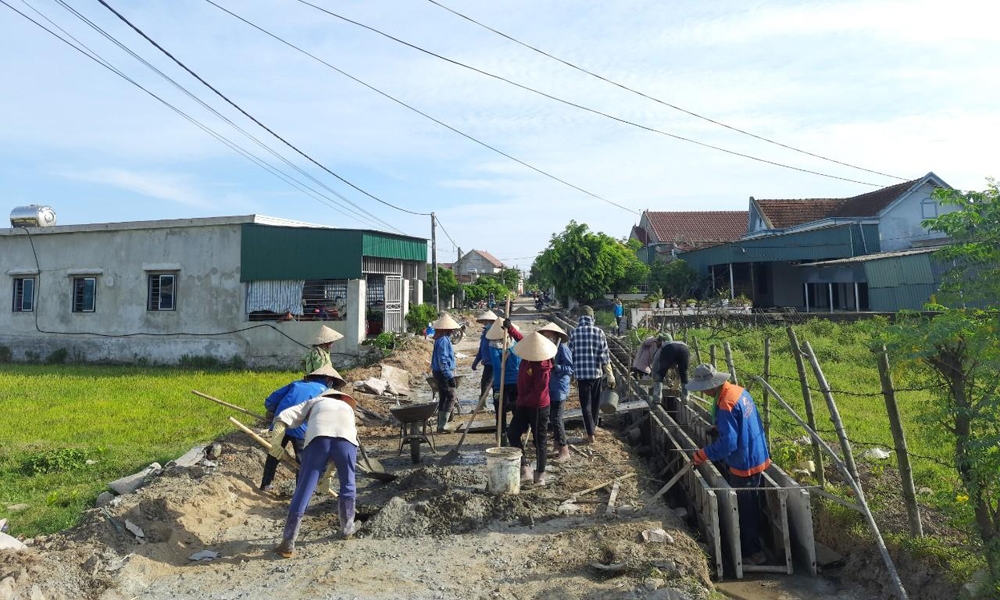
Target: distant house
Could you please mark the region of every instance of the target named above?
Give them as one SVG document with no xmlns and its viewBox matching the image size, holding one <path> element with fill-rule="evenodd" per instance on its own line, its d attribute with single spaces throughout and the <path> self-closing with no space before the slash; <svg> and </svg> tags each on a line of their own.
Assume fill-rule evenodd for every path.
<svg viewBox="0 0 1000 600">
<path fill-rule="evenodd" d="M 345 336 L 333 346 L 338 366 L 359 355 L 361 342 L 376 329 L 402 331 L 409 304 L 422 302 L 422 280 L 426 278 L 427 244 L 425 239 L 366 230 L 340 229 L 255 215 L 240 216 L 0 229 L 0 292 L 13 300 L 6 310 L 0 310 L 0 342 L 21 358 L 64 350 L 89 361 L 176 363 L 184 356 L 209 356 L 223 361 L 238 357 L 249 365 L 295 368 L 322 323 Z"/>
<path fill-rule="evenodd" d="M 639 224 L 633 227 L 629 238 L 642 242 L 644 250 L 640 257 L 649 262 L 657 258 L 668 259 L 680 252 L 712 246 L 740 239 L 747 231 L 748 211 L 643 211 Z"/>
<path fill-rule="evenodd" d="M 507 268 L 501 261 L 487 251 L 477 250 L 471 250 L 456 261 L 451 267 L 457 278 L 460 282 L 465 283 L 473 281 L 480 276 L 486 274 L 495 274 Z"/>
<path fill-rule="evenodd" d="M 892 311 L 921 308 L 939 284 L 941 268 L 932 261 L 933 248 L 949 241 L 939 233 L 923 228 L 922 221 L 956 209 L 940 205 L 933 196 L 934 189 L 951 187 L 932 172 L 922 177 L 849 198 L 773 199 L 750 199 L 746 230 L 739 239 L 711 247 L 688 250 L 680 256 L 692 266 L 709 276 L 715 289 L 726 290 L 731 298 L 744 294 L 758 307 L 796 308 L 802 310 Z"/>
</svg>

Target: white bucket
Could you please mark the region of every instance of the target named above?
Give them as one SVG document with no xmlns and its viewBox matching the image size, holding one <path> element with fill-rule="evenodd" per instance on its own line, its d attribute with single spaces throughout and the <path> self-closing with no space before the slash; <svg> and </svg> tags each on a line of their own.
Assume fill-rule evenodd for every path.
<svg viewBox="0 0 1000 600">
<path fill-rule="evenodd" d="M 661 299 L 657 300 L 657 308 L 661 309 L 665 308 L 665 299 Z"/>
<path fill-rule="evenodd" d="M 518 448 L 508 447 L 496 447 L 486 449 L 487 463 L 487 491 L 494 494 L 519 494 L 522 451 Z"/>
</svg>

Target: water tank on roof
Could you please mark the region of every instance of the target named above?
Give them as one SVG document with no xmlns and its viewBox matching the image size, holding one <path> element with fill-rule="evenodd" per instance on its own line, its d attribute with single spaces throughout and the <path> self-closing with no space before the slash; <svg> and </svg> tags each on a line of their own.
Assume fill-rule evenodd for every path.
<svg viewBox="0 0 1000 600">
<path fill-rule="evenodd" d="M 46 227 L 56 225 L 56 213 L 52 207 L 32 204 L 27 206 L 22 206 L 14 208 L 10 214 L 11 227 Z"/>
</svg>

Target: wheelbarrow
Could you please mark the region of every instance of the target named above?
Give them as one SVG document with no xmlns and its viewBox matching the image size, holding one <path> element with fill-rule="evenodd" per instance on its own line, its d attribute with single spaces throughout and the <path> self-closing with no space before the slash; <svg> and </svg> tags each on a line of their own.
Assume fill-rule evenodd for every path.
<svg viewBox="0 0 1000 600">
<path fill-rule="evenodd" d="M 436 379 L 432 376 L 428 376 L 426 380 L 430 387 L 432 392 L 432 400 L 436 400 L 439 392 L 439 388 Z M 456 397 L 453 403 L 451 414 L 449 418 L 453 418 L 457 414 L 461 414 L 457 397 Z M 454 378 L 456 382 L 456 389 L 461 386 L 463 381 L 466 376 L 464 375 L 456 375 Z"/>
<path fill-rule="evenodd" d="M 427 443 L 431 448 L 433 452 L 438 453 L 434 444 L 432 431 L 428 430 L 427 423 L 430 418 L 436 414 L 438 405 L 436 401 L 397 407 L 390 407 L 391 414 L 400 422 L 400 444 L 398 454 L 402 454 L 404 446 L 408 443 L 410 447 L 411 461 L 415 464 L 419 463 L 421 443 Z"/>
</svg>

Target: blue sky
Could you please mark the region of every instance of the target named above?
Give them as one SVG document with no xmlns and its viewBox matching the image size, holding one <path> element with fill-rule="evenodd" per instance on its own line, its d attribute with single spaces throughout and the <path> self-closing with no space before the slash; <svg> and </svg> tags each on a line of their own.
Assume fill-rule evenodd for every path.
<svg viewBox="0 0 1000 600">
<path fill-rule="evenodd" d="M 933 171 L 957 188 L 982 189 L 988 176 L 997 176 L 995 140 L 1000 132 L 998 4 L 978 2 L 733 2 L 442 0 L 444 4 L 577 64 L 671 103 L 806 150 L 910 179 Z M 616 237 L 625 237 L 639 217 L 543 177 L 408 111 L 236 20 L 202 0 L 108 0 L 132 21 L 254 115 L 339 174 L 378 197 L 418 212 L 435 211 L 458 247 L 484 249 L 522 269 L 571 218 Z M 7 208 L 35 202 L 55 206 L 61 224 L 258 213 L 343 227 L 373 227 L 342 215 L 271 176 L 126 83 L 0 5 L 0 116 L 0 194 Z M 749 196 L 764 198 L 849 196 L 876 188 L 768 166 L 639 130 L 525 92 L 414 51 L 292 0 L 217 1 L 370 84 L 534 166 L 634 210 L 745 210 Z M 673 133 L 775 161 L 883 185 L 898 181 L 799 155 L 711 125 L 588 77 L 479 28 L 423 0 L 314 0 L 314 3 L 444 55 L 581 104 Z M 429 218 L 402 214 L 373 202 L 307 163 L 218 99 L 94 1 L 65 0 L 100 26 L 328 186 L 408 234 L 429 236 Z M 132 77 L 223 135 L 263 156 L 264 152 L 100 36 L 53 0 L 7 0 L 34 17 L 26 1 Z M 454 246 L 441 234 L 439 260 L 454 260 Z"/>
</svg>

